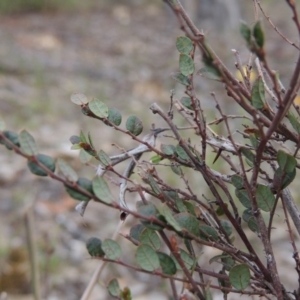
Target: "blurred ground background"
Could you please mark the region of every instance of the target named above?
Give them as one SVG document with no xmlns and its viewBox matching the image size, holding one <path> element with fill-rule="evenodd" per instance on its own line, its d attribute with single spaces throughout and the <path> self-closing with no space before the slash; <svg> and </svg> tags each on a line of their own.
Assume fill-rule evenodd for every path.
<svg viewBox="0 0 300 300">
<path fill-rule="evenodd" d="M 7 128 L 18 132 L 25 127 L 34 135 L 42 153 L 67 159 L 80 174 L 89 177 L 95 175 L 92 167 L 82 167 L 75 151 L 70 150 L 69 137 L 82 131 L 90 131 L 98 147 L 111 154 L 111 143 L 118 141 L 123 147 L 132 147 L 129 141 L 98 122 L 82 115 L 79 108 L 70 102 L 70 95 L 75 92 L 85 93 L 89 99 L 96 97 L 104 101 L 111 107 L 115 107 L 122 111 L 124 118 L 132 113 L 142 117 L 146 130 L 154 122 L 159 125 L 161 121 L 146 110 L 152 102 L 157 102 L 164 108 L 168 107 L 169 91 L 175 87 L 180 98 L 180 91 L 169 75 L 178 69 L 178 54 L 175 47 L 175 38 L 180 35 L 176 20 L 161 1 L 85 1 L 69 0 L 65 1 L 1 0 L 0 5 L 1 20 L 0 33 L 0 114 L 7 124 Z M 33 205 L 35 213 L 35 232 L 43 294 L 45 299 L 79 299 L 95 267 L 95 262 L 89 259 L 85 247 L 85 242 L 90 236 L 110 237 L 118 221 L 118 212 L 91 204 L 83 219 L 73 210 L 77 202 L 69 198 L 61 185 L 48 179 L 34 177 L 27 169 L 25 160 L 1 148 L 0 157 L 0 229 L 0 291 L 6 291 L 11 299 L 33 299 L 29 283 L 30 275 L 24 218 L 26 211 Z M 212 1 L 215 11 L 198 11 L 192 0 L 186 0 L 186 6 L 219 54 L 234 73 L 234 58 L 230 49 L 238 49 L 245 63 L 248 56 L 243 41 L 238 32 L 239 19 L 244 19 L 253 25 L 253 8 L 250 1 L 244 1 L 237 6 L 234 0 L 220 2 Z M 114 276 L 118 277 L 122 286 L 130 285 L 135 299 L 167 299 L 168 285 L 153 277 L 140 276 L 123 268 L 108 266 L 103 275 L 103 287 L 97 286 L 91 299 L 110 299 L 105 290 L 105 284 Z M 264 20 L 264 27 L 267 33 L 267 48 L 273 68 L 280 71 L 283 82 L 287 82 L 297 54 L 294 48 L 287 45 Z M 276 9 L 271 10 L 271 1 L 264 1 L 268 13 L 290 40 L 297 41 L 297 34 L 290 19 L 292 14 L 283 3 L 272 4 Z M 207 110 L 208 118 L 215 118 L 214 105 L 209 95 L 210 91 L 219 91 L 221 87 L 200 78 L 197 88 Z M 290 255 L 282 255 L 279 261 L 287 267 L 294 268 L 291 259 L 291 249 L 284 248 Z M 277 230 L 275 243 L 284 244 L 286 232 Z M 234 109 L 231 103 L 220 92 L 221 98 L 229 109 Z M 283 269 L 287 281 L 292 282 L 294 274 Z M 7 299 L 4 292 L 0 299 Z"/>
</svg>

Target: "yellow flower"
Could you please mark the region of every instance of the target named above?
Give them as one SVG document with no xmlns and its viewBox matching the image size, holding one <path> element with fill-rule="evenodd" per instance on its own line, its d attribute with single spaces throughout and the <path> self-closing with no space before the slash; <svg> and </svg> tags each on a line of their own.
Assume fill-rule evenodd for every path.
<svg viewBox="0 0 300 300">
<path fill-rule="evenodd" d="M 250 72 L 250 82 L 254 82 L 257 77 L 257 75 L 256 71 L 252 69 Z M 236 70 L 236 77 L 239 81 L 243 81 L 243 78 L 241 72 L 238 70 Z M 242 68 L 246 76 L 247 72 L 247 68 L 248 67 L 244 66 Z"/>
</svg>

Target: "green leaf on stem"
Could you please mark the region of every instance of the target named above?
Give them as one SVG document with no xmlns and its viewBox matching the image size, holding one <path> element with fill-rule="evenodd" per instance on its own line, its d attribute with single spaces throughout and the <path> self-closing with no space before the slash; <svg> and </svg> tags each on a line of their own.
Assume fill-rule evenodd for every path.
<svg viewBox="0 0 300 300">
<path fill-rule="evenodd" d="M 89 162 L 93 157 L 94 156 L 91 156 L 88 152 L 83 149 L 80 149 L 79 156 L 79 160 L 80 158 L 81 163 L 85 164 Z"/>
<path fill-rule="evenodd" d="M 274 205 L 275 201 L 275 197 L 270 188 L 264 185 L 258 184 L 256 190 L 256 198 L 258 206 L 258 207 L 264 211 L 269 212 L 271 211 Z"/>
<path fill-rule="evenodd" d="M 70 141 L 72 144 L 73 145 L 79 144 L 81 142 L 81 138 L 80 137 L 76 135 L 72 135 L 69 140 L 70 140 Z"/>
<path fill-rule="evenodd" d="M 287 115 L 287 117 L 289 121 L 292 126 L 296 131 L 299 135 L 300 131 L 300 123 L 297 118 L 293 113 L 289 111 Z"/>
<path fill-rule="evenodd" d="M 238 290 L 243 290 L 249 286 L 250 282 L 250 272 L 248 266 L 245 264 L 241 264 L 234 266 L 229 272 L 229 279 L 232 286 Z"/>
<path fill-rule="evenodd" d="M 171 162 L 171 169 L 176 175 L 181 176 L 182 176 L 183 173 L 181 168 L 178 163 L 175 163 Z"/>
<path fill-rule="evenodd" d="M 180 248 L 179 251 L 180 257 L 184 264 L 187 269 L 189 270 L 193 269 L 196 263 L 196 260 L 191 257 L 187 252 Z M 182 269 L 176 258 L 172 255 L 171 256 L 176 266 L 177 270 L 182 270 Z"/>
<path fill-rule="evenodd" d="M 296 176 L 296 169 L 294 169 L 294 171 L 287 173 L 282 171 L 281 167 L 277 168 L 274 174 L 273 183 L 277 190 L 277 186 L 281 183 L 280 191 L 281 190 L 285 188 L 291 183 L 293 182 Z"/>
<path fill-rule="evenodd" d="M 140 241 L 140 236 L 142 232 L 146 227 L 144 225 L 140 224 L 138 224 L 134 225 L 130 230 L 130 234 L 129 232 L 130 237 L 136 240 L 136 241 Z"/>
<path fill-rule="evenodd" d="M 297 161 L 294 156 L 291 155 L 281 150 L 280 149 L 277 153 L 277 161 L 281 170 L 282 170 L 287 173 L 290 173 L 294 171 L 297 165 Z"/>
<path fill-rule="evenodd" d="M 60 158 L 57 160 L 57 164 L 63 175 L 68 181 L 72 182 L 76 182 L 78 180 L 78 176 L 77 174 L 71 166 L 64 160 Z"/>
<path fill-rule="evenodd" d="M 180 101 L 183 106 L 190 110 L 194 110 L 192 106 L 192 101 L 190 97 L 182 97 Z"/>
<path fill-rule="evenodd" d="M 136 251 L 136 259 L 139 266 L 143 269 L 151 272 L 159 268 L 160 267 L 160 263 L 158 255 L 152 247 L 148 245 L 143 244 L 139 246 Z"/>
<path fill-rule="evenodd" d="M 182 37 L 178 37 L 176 41 L 176 47 L 179 52 L 183 54 L 190 54 L 190 53 L 193 49 L 193 44 L 192 40 L 185 36 L 180 36 Z"/>
<path fill-rule="evenodd" d="M 103 202 L 109 204 L 115 201 L 115 199 L 110 190 L 106 182 L 102 177 L 96 176 L 93 180 L 92 185 L 94 194 Z"/>
<path fill-rule="evenodd" d="M 251 99 L 253 107 L 257 109 L 263 109 L 265 106 L 265 89 L 263 81 L 261 77 L 257 77 L 259 78 L 254 82 L 251 93 Z"/>
<path fill-rule="evenodd" d="M 108 259 L 116 260 L 120 258 L 122 253 L 121 254 L 121 249 L 118 243 L 111 239 L 108 239 L 104 240 L 101 246 L 102 250 L 104 251 L 105 255 Z"/>
<path fill-rule="evenodd" d="M 175 151 L 175 147 L 176 146 L 172 145 L 161 144 L 160 147 L 161 150 L 165 155 L 170 156 L 174 155 Z"/>
<path fill-rule="evenodd" d="M 155 180 L 154 179 L 153 177 L 149 172 L 147 178 L 149 184 L 153 191 L 156 195 L 160 195 L 161 194 L 161 190 L 159 186 Z"/>
<path fill-rule="evenodd" d="M 249 209 L 244 210 L 242 217 L 244 221 L 248 224 L 249 229 L 254 232 L 258 232 L 258 225 L 256 219 L 253 214 L 252 209 L 248 208 Z"/>
<path fill-rule="evenodd" d="M 98 157 L 100 161 L 103 165 L 103 166 L 107 166 L 106 167 L 111 165 L 111 160 L 109 156 L 102 150 L 101 149 L 98 153 Z"/>
<path fill-rule="evenodd" d="M 220 81 L 221 79 L 220 72 L 213 66 L 206 66 L 202 68 L 197 72 L 203 77 L 212 80 L 216 81 Z"/>
<path fill-rule="evenodd" d="M 238 189 L 242 189 L 244 186 L 244 181 L 242 177 L 238 175 L 234 174 L 231 178 L 231 182 L 237 190 Z"/>
<path fill-rule="evenodd" d="M 243 38 L 244 38 L 247 43 L 247 45 L 250 45 L 251 43 L 251 30 L 247 24 L 245 22 L 241 22 L 240 28 L 240 32 Z"/>
<path fill-rule="evenodd" d="M 93 114 L 102 119 L 108 117 L 108 109 L 107 105 L 98 99 L 94 99 L 88 103 L 89 108 L 92 112 Z"/>
<path fill-rule="evenodd" d="M 117 279 L 113 278 L 115 279 L 110 280 L 107 287 L 108 291 L 110 295 L 110 296 L 114 297 L 119 298 L 120 294 L 121 294 L 121 290 L 118 282 Z"/>
<path fill-rule="evenodd" d="M 9 139 L 11 143 L 13 143 L 15 146 L 20 147 L 19 138 L 18 139 L 18 134 L 12 131 L 3 131 L 3 135 L 8 139 Z M 0 144 L 1 144 L 5 145 L 8 150 L 12 150 L 13 149 L 7 142 L 0 138 Z"/>
<path fill-rule="evenodd" d="M 37 146 L 34 139 L 32 135 L 25 130 L 22 130 L 19 135 L 19 139 L 20 145 L 22 150 L 25 154 L 33 156 L 34 155 L 38 155 L 38 151 Z"/>
<path fill-rule="evenodd" d="M 122 116 L 120 112 L 120 111 L 114 108 L 110 108 L 108 112 L 108 120 L 115 125 L 118 126 L 121 124 L 122 120 Z"/>
<path fill-rule="evenodd" d="M 239 189 L 238 191 L 238 188 L 235 192 L 235 193 L 237 197 L 240 201 L 243 206 L 247 208 L 251 208 L 252 206 L 252 205 L 247 192 L 245 189 Z"/>
<path fill-rule="evenodd" d="M 172 78 L 176 81 L 185 86 L 189 86 L 191 83 L 191 82 L 188 77 L 187 77 L 181 73 L 180 72 L 176 72 L 172 74 Z"/>
<path fill-rule="evenodd" d="M 93 237 L 90 237 L 86 243 L 86 247 L 88 251 L 89 254 L 93 257 L 102 257 L 106 254 L 105 253 L 102 248 L 102 242 L 99 238 Z"/>
<path fill-rule="evenodd" d="M 88 201 L 92 198 L 88 196 L 87 195 L 83 194 L 74 187 L 75 188 L 72 188 L 68 186 L 65 185 L 66 192 L 73 198 L 77 200 L 84 201 Z M 92 194 L 93 194 L 92 183 L 89 179 L 81 177 L 75 182 L 82 188 Z"/>
<path fill-rule="evenodd" d="M 257 45 L 259 48 L 263 48 L 264 44 L 264 33 L 261 27 L 261 24 L 259 20 L 254 26 L 253 31 L 253 35 L 255 39 L 255 41 Z"/>
<path fill-rule="evenodd" d="M 232 226 L 230 222 L 225 220 L 220 220 L 220 222 L 223 227 L 223 228 L 229 237 L 232 233 Z"/>
<path fill-rule="evenodd" d="M 207 225 L 201 225 L 199 228 L 200 233 L 200 237 L 204 240 L 218 240 L 218 234 L 216 230 L 211 226 Z"/>
<path fill-rule="evenodd" d="M 254 162 L 255 158 L 255 156 L 252 152 L 252 151 L 244 147 L 240 147 L 240 150 L 243 155 L 252 163 Z"/>
<path fill-rule="evenodd" d="M 142 244 L 145 244 L 150 246 L 155 250 L 159 250 L 161 246 L 161 242 L 159 237 L 155 231 L 147 228 L 145 228 L 141 233 L 139 237 Z"/>
<path fill-rule="evenodd" d="M 188 155 L 184 149 L 179 145 L 178 144 L 175 148 L 176 154 L 183 160 L 190 160 L 189 156 Z"/>
<path fill-rule="evenodd" d="M 156 207 L 152 203 L 144 204 L 142 203 L 138 208 L 137 210 L 139 214 L 148 218 L 156 218 L 162 221 L 163 221 L 163 217 L 159 214 L 159 212 Z M 164 228 L 163 227 L 151 221 L 147 220 L 145 220 L 141 218 L 141 220 L 140 220 L 143 225 L 150 229 L 156 230 L 160 230 Z"/>
<path fill-rule="evenodd" d="M 195 69 L 195 67 L 193 59 L 188 55 L 184 54 L 180 54 L 179 63 L 179 67 L 181 74 L 185 75 L 183 76 L 188 76 L 194 73 Z"/>
<path fill-rule="evenodd" d="M 174 275 L 177 271 L 176 265 L 173 259 L 168 255 L 162 252 L 157 252 L 158 257 L 160 262 L 160 266 L 162 270 L 163 273 L 169 275 Z"/>
<path fill-rule="evenodd" d="M 170 209 L 166 204 L 163 204 L 160 208 L 159 212 L 160 210 L 161 215 L 163 215 L 167 223 L 171 226 L 177 231 L 181 231 L 182 229 L 181 227 L 174 217 L 171 210 Z"/>
<path fill-rule="evenodd" d="M 182 232 L 183 228 L 187 233 L 190 233 L 196 236 L 199 236 L 200 234 L 199 226 L 199 222 L 196 217 L 186 212 L 182 212 L 184 213 L 179 213 L 173 216 L 178 225 L 179 224 Z"/>
<path fill-rule="evenodd" d="M 35 156 L 35 157 L 39 163 L 41 163 L 44 167 L 48 168 L 51 172 L 54 172 L 55 170 L 55 162 L 53 158 L 49 156 L 43 154 L 39 154 Z M 40 167 L 36 162 L 32 161 L 28 161 L 27 166 L 28 164 L 28 167 L 31 172 L 32 173 L 39 176 L 48 176 L 48 175 L 47 171 Z"/>
<path fill-rule="evenodd" d="M 126 123 L 126 129 L 131 133 L 136 136 L 138 136 L 143 130 L 143 126 L 142 122 L 138 117 L 134 116 L 130 116 L 127 120 Z"/>
<path fill-rule="evenodd" d="M 73 93 L 70 98 L 73 103 L 77 105 L 83 105 L 88 103 L 88 99 L 87 99 L 86 95 L 85 95 L 82 93 Z"/>
</svg>

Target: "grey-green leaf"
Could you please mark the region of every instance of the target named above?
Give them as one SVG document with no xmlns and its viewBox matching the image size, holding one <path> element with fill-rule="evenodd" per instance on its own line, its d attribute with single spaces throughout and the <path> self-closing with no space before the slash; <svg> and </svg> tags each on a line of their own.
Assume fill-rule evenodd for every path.
<svg viewBox="0 0 300 300">
<path fill-rule="evenodd" d="M 188 155 L 183 148 L 179 145 L 178 144 L 175 148 L 176 154 L 183 160 L 188 160 L 190 159 Z"/>
<path fill-rule="evenodd" d="M 120 258 L 121 256 L 121 249 L 118 243 L 111 239 L 108 239 L 104 240 L 101 247 L 105 253 L 105 256 L 109 259 L 116 260 Z"/>
<path fill-rule="evenodd" d="M 247 208 L 251 208 L 252 206 L 252 205 L 247 192 L 245 189 L 239 189 L 238 191 L 238 188 L 235 192 L 235 193 L 237 197 L 243 205 L 243 206 Z"/>
<path fill-rule="evenodd" d="M 168 255 L 162 252 L 157 252 L 157 253 L 160 263 L 161 268 L 163 273 L 169 275 L 173 275 L 175 274 L 177 270 L 176 265 L 173 259 Z"/>
<path fill-rule="evenodd" d="M 136 259 L 139 266 L 143 269 L 150 272 L 155 270 L 159 268 L 160 267 L 160 263 L 158 255 L 152 247 L 148 245 L 143 244 L 139 246 L 136 251 Z"/>
<path fill-rule="evenodd" d="M 131 133 L 136 136 L 138 136 L 143 130 L 143 126 L 142 122 L 138 117 L 134 116 L 130 116 L 127 120 L 126 123 L 126 129 Z"/>
<path fill-rule="evenodd" d="M 174 217 L 171 210 L 170 211 L 169 207 L 165 204 L 164 203 L 160 209 L 160 212 L 164 217 L 167 223 L 173 227 L 176 231 L 181 231 L 182 229 L 181 227 Z"/>
<path fill-rule="evenodd" d="M 184 107 L 185 107 L 190 110 L 194 110 L 192 106 L 192 101 L 190 97 L 182 97 L 180 101 Z"/>
<path fill-rule="evenodd" d="M 105 255 L 104 250 L 103 252 L 101 245 L 102 247 L 102 242 L 99 238 L 93 237 L 87 240 L 89 241 L 86 242 L 86 246 L 89 254 L 93 257 L 101 257 Z"/>
<path fill-rule="evenodd" d="M 253 29 L 253 35 L 255 39 L 256 43 L 257 44 L 259 48 L 263 48 L 264 44 L 264 33 L 261 27 L 261 24 L 259 20 L 255 25 Z"/>
<path fill-rule="evenodd" d="M 180 54 L 179 65 L 180 72 L 185 76 L 188 76 L 194 73 L 195 69 L 195 67 L 193 59 L 188 55 L 184 54 Z"/>
<path fill-rule="evenodd" d="M 240 32 L 243 37 L 247 43 L 249 45 L 251 42 L 251 30 L 247 24 L 243 22 L 242 22 L 240 26 Z"/>
<path fill-rule="evenodd" d="M 88 103 L 88 99 L 87 99 L 86 95 L 85 95 L 82 93 L 73 93 L 70 98 L 73 103 L 77 105 L 83 105 Z"/>
<path fill-rule="evenodd" d="M 68 181 L 72 182 L 76 182 L 78 180 L 78 176 L 74 169 L 70 166 L 69 165 L 66 161 L 60 158 L 57 160 L 57 164 L 63 175 Z"/>
<path fill-rule="evenodd" d="M 80 149 L 79 156 L 80 161 L 85 164 L 86 163 L 87 163 L 94 157 L 92 156 L 87 152 L 83 149 Z"/>
<path fill-rule="evenodd" d="M 180 256 L 185 266 L 188 270 L 191 270 L 194 266 L 196 262 L 187 252 L 182 249 L 179 249 L 180 253 Z M 177 270 L 182 270 L 182 269 L 176 258 L 172 255 L 171 257 L 173 260 L 176 266 Z"/>
<path fill-rule="evenodd" d="M 253 85 L 251 93 L 251 99 L 253 107 L 254 107 L 257 109 L 263 109 L 265 105 L 265 89 L 264 84 L 261 77 L 258 77 L 258 78 Z"/>
<path fill-rule="evenodd" d="M 289 173 L 294 171 L 297 165 L 297 160 L 291 155 L 281 150 L 280 149 L 277 153 L 277 161 L 279 165 L 280 168 L 285 172 Z"/>
<path fill-rule="evenodd" d="M 172 145 L 161 144 L 160 148 L 161 150 L 164 154 L 169 156 L 174 155 L 175 151 L 175 147 L 176 146 Z"/>
<path fill-rule="evenodd" d="M 161 242 L 159 237 L 155 231 L 147 228 L 145 228 L 141 233 L 139 237 L 142 244 L 146 244 L 150 246 L 155 250 L 159 250 L 161 246 Z"/>
<path fill-rule="evenodd" d="M 110 166 L 111 164 L 111 160 L 109 156 L 102 150 L 101 149 L 98 153 L 98 157 L 101 163 L 105 166 Z"/>
<path fill-rule="evenodd" d="M 270 188 L 264 185 L 258 184 L 256 191 L 256 198 L 258 206 L 258 207 L 264 211 L 268 212 L 271 211 L 274 205 L 275 201 L 275 197 Z"/>
<path fill-rule="evenodd" d="M 98 99 L 92 99 L 94 100 L 90 101 L 88 105 L 90 110 L 94 113 L 93 114 L 100 118 L 107 118 L 108 116 L 108 109 L 107 105 Z"/>
<path fill-rule="evenodd" d="M 102 201 L 108 204 L 109 204 L 115 201 L 115 199 L 110 190 L 105 180 L 101 177 L 97 176 L 98 177 L 95 177 L 92 183 L 93 187 L 93 191 L 96 196 Z"/>
<path fill-rule="evenodd" d="M 187 37 L 183 36 L 179 37 L 178 37 L 176 41 L 176 47 L 179 52 L 183 54 L 188 54 L 192 51 L 193 47 L 193 43 L 192 40 Z"/>
<path fill-rule="evenodd" d="M 234 288 L 235 287 L 238 290 L 243 290 L 249 286 L 250 282 L 250 273 L 249 269 L 246 264 L 240 264 L 235 266 L 230 270 L 229 274 L 229 278 L 230 282 Z"/>
<path fill-rule="evenodd" d="M 110 108 L 108 114 L 108 120 L 115 125 L 118 126 L 121 124 L 122 120 L 122 116 L 119 110 L 118 110 L 114 108 Z"/>
<path fill-rule="evenodd" d="M 110 281 L 107 288 L 108 288 L 108 290 L 109 294 L 113 297 L 119 298 L 120 294 L 121 294 L 121 290 L 118 282 L 117 279 L 113 278 L 115 279 L 110 280 Z"/>
<path fill-rule="evenodd" d="M 144 225 L 140 224 L 137 224 L 133 226 L 130 230 L 130 235 L 129 233 L 130 237 L 131 237 L 137 241 L 140 241 L 140 236 L 142 232 L 146 227 Z"/>
<path fill-rule="evenodd" d="M 174 218 L 181 228 L 186 230 L 187 232 L 192 234 L 196 236 L 200 236 L 199 223 L 197 219 L 197 218 L 190 214 L 186 212 L 182 212 L 184 213 L 181 213 L 174 215 Z"/>
<path fill-rule="evenodd" d="M 19 140 L 21 148 L 25 154 L 30 155 L 36 155 L 38 154 L 38 150 L 34 139 L 32 135 L 28 132 L 26 130 L 22 130 L 19 135 Z"/>
<path fill-rule="evenodd" d="M 244 181 L 242 177 L 238 175 L 234 174 L 231 178 L 231 181 L 235 188 L 238 189 L 242 189 L 244 185 Z"/>
<path fill-rule="evenodd" d="M 218 234 L 216 230 L 211 226 L 207 225 L 202 225 L 199 227 L 200 233 L 200 237 L 205 240 L 217 240 L 218 238 Z"/>
<path fill-rule="evenodd" d="M 176 72 L 172 74 L 172 78 L 181 84 L 185 86 L 189 86 L 191 83 L 191 82 L 188 77 L 187 77 L 179 72 Z"/>
<path fill-rule="evenodd" d="M 48 168 L 51 172 L 54 172 L 55 170 L 55 162 L 53 158 L 49 156 L 42 154 L 38 154 L 36 157 L 36 158 L 40 164 L 41 163 L 44 167 Z M 42 168 L 36 163 L 33 161 L 28 161 L 27 165 L 28 165 L 29 170 L 34 174 L 40 176 L 48 176 L 48 175 L 47 171 Z"/>
<path fill-rule="evenodd" d="M 73 198 L 77 200 L 84 201 L 88 201 L 92 198 L 88 196 L 84 194 L 83 194 L 75 188 L 71 188 L 71 187 L 65 185 L 66 192 Z M 82 188 L 92 194 L 93 194 L 92 185 L 92 181 L 88 180 L 90 179 L 79 177 L 76 183 Z"/>
</svg>

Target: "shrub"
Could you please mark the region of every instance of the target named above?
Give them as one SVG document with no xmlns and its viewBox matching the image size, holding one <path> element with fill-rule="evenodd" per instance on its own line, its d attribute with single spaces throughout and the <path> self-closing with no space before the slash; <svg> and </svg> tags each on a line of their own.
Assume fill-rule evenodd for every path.
<svg viewBox="0 0 300 300">
<path fill-rule="evenodd" d="M 265 47 L 266 40 L 261 22 L 256 20 L 252 27 L 242 22 L 240 31 L 251 56 L 255 57 L 256 79 L 252 81 L 252 67 L 251 59 L 244 69 L 238 52 L 233 50 L 240 79 L 233 75 L 210 46 L 204 34 L 197 29 L 178 1 L 165 0 L 177 18 L 184 35 L 177 38 L 176 44 L 179 54 L 179 72 L 172 74 L 173 79 L 184 87 L 184 96 L 179 100 L 171 91 L 169 107 L 164 109 L 154 102 L 150 107 L 151 113 L 158 115 L 167 126 L 159 129 L 154 125 L 142 139 L 143 121 L 137 116 L 130 116 L 122 125 L 122 113 L 98 99 L 89 100 L 82 93 L 74 93 L 70 100 L 80 107 L 85 116 L 97 119 L 107 126 L 138 142 L 139 146 L 131 150 L 121 150 L 119 155 L 111 156 L 100 149 L 96 149 L 91 136 L 82 132 L 71 137 L 72 149 L 79 149 L 84 162 L 92 158 L 100 163 L 94 179 L 82 178 L 62 159 L 55 160 L 49 156 L 39 153 L 33 137 L 24 129 L 20 134 L 4 129 L 4 123 L 1 123 L 0 142 L 8 148 L 27 159 L 30 171 L 39 176 L 48 176 L 63 183 L 67 193 L 81 203 L 76 208 L 83 215 L 90 200 L 120 210 L 121 227 L 129 214 L 137 221 L 124 238 L 135 246 L 136 265 L 129 264 L 114 238 L 102 241 L 99 237 L 91 237 L 87 243 L 88 252 L 95 259 L 116 264 L 170 281 L 173 299 L 186 299 L 179 292 L 179 285 L 183 284 L 198 299 L 212 299 L 211 290 L 219 290 L 226 300 L 230 293 L 280 299 L 299 299 L 300 286 L 296 286 L 293 291 L 288 291 L 280 279 L 272 238 L 275 215 L 283 215 L 286 221 L 285 225 L 294 253 L 295 267 L 299 276 L 299 258 L 292 226 L 300 233 L 299 213 L 298 208 L 288 188 L 297 176 L 300 126 L 299 119 L 300 111 L 294 100 L 299 89 L 300 55 L 286 89 L 279 79 L 279 73 L 272 70 Z M 219 117 L 210 121 L 194 88 L 198 74 L 222 86 L 230 99 L 239 109 L 238 113 L 227 113 L 226 104 L 218 100 L 218 94 L 211 93 Z M 108 292 L 114 297 L 121 299 L 131 299 L 130 288 L 120 289 L 117 279 L 108 282 Z M 209 264 L 202 265 L 198 262 L 202 247 L 216 249 L 218 254 L 210 257 Z M 106 174 L 113 174 L 119 178 L 119 200 L 111 193 Z M 87 299 L 98 278 L 102 268 L 98 268 L 81 299 Z M 136 209 L 129 208 L 126 203 L 125 192 L 137 195 Z M 299 34 L 300 26 L 294 1 L 287 1 Z M 162 169 L 165 173 L 174 172 L 180 183 L 175 186 L 164 179 Z M 255 233 L 257 242 L 263 250 L 264 255 L 260 254 L 248 237 L 249 230 Z M 199 191 L 199 187 L 188 182 L 191 177 L 207 185 L 209 193 Z M 197 73 L 195 68 L 196 53 L 201 53 L 202 67 Z M 124 160 L 129 162 L 121 174 L 115 167 Z M 207 158 L 209 150 L 216 153 L 214 161 L 208 164 Z M 153 154 L 150 161 L 143 161 L 142 156 L 146 151 Z M 299 50 L 298 46 L 282 35 L 283 41 Z M 164 144 L 156 145 L 157 137 L 165 134 Z M 179 126 L 178 115 L 184 120 L 185 126 Z M 214 162 L 222 162 L 222 168 L 217 168 Z M 135 169 L 138 176 L 131 178 Z M 224 137 L 217 132 L 226 132 Z"/>
</svg>

